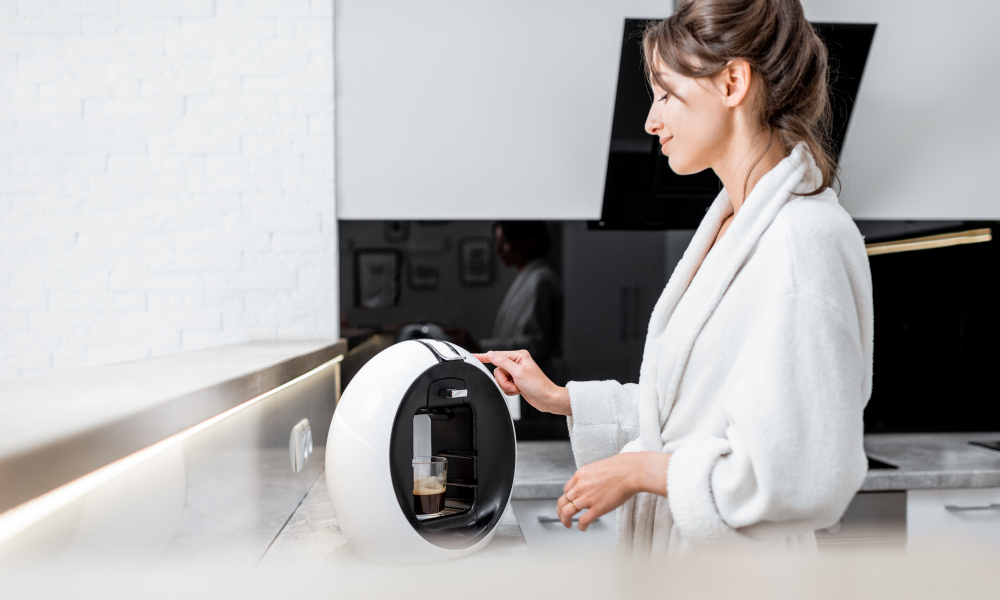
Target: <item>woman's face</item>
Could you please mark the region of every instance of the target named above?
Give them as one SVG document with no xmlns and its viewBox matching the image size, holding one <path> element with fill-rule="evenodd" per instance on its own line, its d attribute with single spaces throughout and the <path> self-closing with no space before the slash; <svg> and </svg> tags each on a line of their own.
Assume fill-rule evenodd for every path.
<svg viewBox="0 0 1000 600">
<path fill-rule="evenodd" d="M 508 267 L 513 266 L 519 268 L 530 261 L 529 253 L 530 249 L 530 244 L 518 243 L 512 242 L 505 236 L 501 227 L 495 227 L 494 234 L 495 250 L 504 266 Z"/>
<path fill-rule="evenodd" d="M 669 158 L 669 164 L 672 170 L 679 175 L 694 174 L 716 165 L 728 145 L 727 140 L 731 129 L 725 94 L 711 78 L 696 79 L 680 75 L 661 62 L 657 56 L 653 68 L 658 71 L 666 89 L 651 81 L 654 99 L 648 114 L 645 127 L 646 132 L 659 138 L 662 153 Z"/>
</svg>

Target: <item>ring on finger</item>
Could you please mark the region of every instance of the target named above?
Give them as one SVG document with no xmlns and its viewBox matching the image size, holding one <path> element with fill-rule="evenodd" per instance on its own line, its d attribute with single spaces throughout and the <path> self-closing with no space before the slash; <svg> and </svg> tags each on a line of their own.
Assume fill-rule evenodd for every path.
<svg viewBox="0 0 1000 600">
<path fill-rule="evenodd" d="M 580 509 L 575 505 L 573 501 L 569 499 L 567 494 L 565 493 L 564 492 L 564 497 L 568 503 L 568 504 L 572 506 L 575 512 L 580 512 Z"/>
</svg>

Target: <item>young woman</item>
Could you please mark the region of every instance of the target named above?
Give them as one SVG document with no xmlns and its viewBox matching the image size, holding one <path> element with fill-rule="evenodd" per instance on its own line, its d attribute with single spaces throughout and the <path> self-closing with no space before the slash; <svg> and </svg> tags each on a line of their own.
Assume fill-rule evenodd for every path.
<svg viewBox="0 0 1000 600">
<path fill-rule="evenodd" d="M 679 556 L 735 549 L 783 551 L 815 547 L 813 531 L 836 523 L 866 476 L 862 414 L 871 390 L 873 313 L 870 274 L 862 238 L 831 187 L 836 171 L 828 149 L 827 52 L 805 17 L 799 0 L 681 0 L 674 15 L 647 30 L 643 43 L 654 98 L 646 124 L 647 132 L 657 136 L 674 172 L 687 175 L 711 167 L 725 185 L 708 212 L 652 312 L 638 385 L 607 381 L 571 382 L 563 388 L 546 379 L 526 351 L 488 353 L 480 359 L 495 363 L 497 381 L 507 393 L 519 393 L 540 410 L 568 416 L 574 454 L 579 467 L 559 501 L 559 515 L 566 527 L 581 510 L 580 529 L 619 506 L 619 549 L 624 556 Z"/>
</svg>

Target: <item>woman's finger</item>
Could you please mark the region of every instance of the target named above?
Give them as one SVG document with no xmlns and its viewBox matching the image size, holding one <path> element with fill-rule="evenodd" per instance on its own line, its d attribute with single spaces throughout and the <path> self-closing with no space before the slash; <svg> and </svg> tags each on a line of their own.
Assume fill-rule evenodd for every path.
<svg viewBox="0 0 1000 600">
<path fill-rule="evenodd" d="M 508 353 L 500 352 L 491 352 L 486 353 L 489 358 L 490 358 L 491 362 L 499 368 L 502 368 L 515 377 L 520 375 L 521 371 L 521 365 L 504 354 Z"/>
<path fill-rule="evenodd" d="M 505 393 L 509 395 L 519 394 L 520 392 L 519 388 L 507 372 L 497 368 L 494 372 L 495 378 L 498 384 Z"/>
<path fill-rule="evenodd" d="M 565 485 L 564 488 L 564 495 L 568 493 L 577 483 L 577 478 L 578 470 Z"/>
<path fill-rule="evenodd" d="M 579 530 L 582 532 L 586 531 L 594 519 L 598 518 L 600 516 L 595 509 L 592 508 L 584 512 L 582 516 L 579 519 L 577 525 Z"/>
<path fill-rule="evenodd" d="M 509 384 L 501 385 L 501 389 L 505 395 L 510 396 L 515 396 L 520 393 L 519 389 L 515 385 Z"/>
<path fill-rule="evenodd" d="M 526 350 L 521 350 L 511 351 L 509 350 L 500 350 L 496 351 L 489 351 L 485 353 L 490 356 L 504 358 L 519 364 L 522 363 L 525 356 L 529 356 Z"/>
<path fill-rule="evenodd" d="M 565 509 L 568 504 L 565 499 L 565 496 L 561 496 L 557 502 L 557 506 L 556 515 L 565 528 L 566 524 L 565 519 L 563 515 Z"/>
<path fill-rule="evenodd" d="M 578 523 L 578 527 L 580 531 L 586 531 L 589 526 L 598 518 L 606 513 L 603 509 L 595 505 L 588 508 L 580 517 Z"/>
<path fill-rule="evenodd" d="M 487 354 L 483 353 L 473 353 L 473 357 L 479 360 L 480 362 L 490 364 L 492 362 Z"/>
<path fill-rule="evenodd" d="M 572 528 L 572 517 L 578 512 L 569 501 L 569 494 L 574 487 L 577 477 L 575 473 L 564 487 L 564 492 L 559 501 L 561 510 L 558 513 L 560 520 L 566 528 Z"/>
<path fill-rule="evenodd" d="M 575 515 L 577 511 L 573 507 L 564 495 L 560 500 L 562 506 L 557 511 L 557 516 L 566 529 L 572 528 L 572 519 Z"/>
<path fill-rule="evenodd" d="M 494 370 L 494 375 L 500 374 L 496 376 L 509 384 L 509 385 L 513 386 L 517 386 L 517 382 L 515 379 L 514 374 L 507 369 L 499 366 Z"/>
</svg>

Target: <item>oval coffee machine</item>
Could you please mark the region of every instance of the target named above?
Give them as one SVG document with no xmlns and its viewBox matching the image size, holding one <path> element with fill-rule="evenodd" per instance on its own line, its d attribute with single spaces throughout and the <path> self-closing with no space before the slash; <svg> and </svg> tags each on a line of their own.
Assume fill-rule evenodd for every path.
<svg viewBox="0 0 1000 600">
<path fill-rule="evenodd" d="M 489 371 L 475 357 L 449 343 L 433 340 L 411 340 L 392 345 L 369 361 L 351 381 L 335 410 L 326 448 L 326 478 L 335 516 L 353 549 L 364 559 L 385 563 L 413 563 L 443 560 L 470 554 L 488 545 L 511 497 L 516 459 L 516 449 L 513 425 L 504 396 Z M 428 471 L 446 464 L 446 470 Z"/>
</svg>

